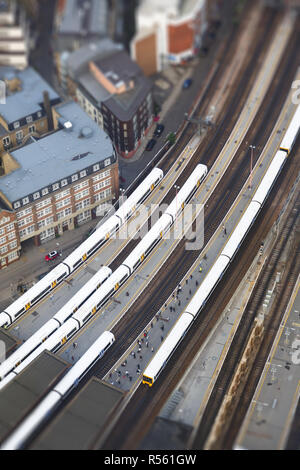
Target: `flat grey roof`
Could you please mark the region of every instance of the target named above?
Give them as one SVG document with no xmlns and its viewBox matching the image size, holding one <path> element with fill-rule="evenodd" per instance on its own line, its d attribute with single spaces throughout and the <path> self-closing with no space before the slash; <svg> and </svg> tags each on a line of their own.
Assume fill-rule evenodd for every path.
<svg viewBox="0 0 300 470">
<path fill-rule="evenodd" d="M 0 341 L 3 341 L 5 344 L 5 357 L 7 358 L 15 348 L 21 342 L 20 340 L 16 338 L 7 331 L 6 331 L 3 329 L 1 329 L 0 332 Z"/>
<path fill-rule="evenodd" d="M 72 125 L 72 130 L 61 129 L 32 143 L 10 153 L 20 166 L 20 168 L 7 175 L 0 177 L 0 191 L 11 201 L 15 201 L 25 196 L 52 184 L 96 163 L 104 160 L 114 154 L 112 143 L 109 137 L 75 102 L 71 101 L 57 106 L 56 109 L 65 121 L 70 121 Z M 83 129 L 90 130 L 91 135 L 83 138 L 81 134 Z M 82 153 L 87 155 L 83 158 L 76 160 L 71 160 Z"/>
<path fill-rule="evenodd" d="M 105 35 L 107 32 L 107 15 L 108 13 L 106 0 L 67 0 L 61 23 L 58 29 L 58 34 L 73 34 L 78 35 L 86 33 L 86 35 L 93 34 Z"/>
<path fill-rule="evenodd" d="M 59 99 L 59 96 L 51 87 L 33 68 L 29 67 L 22 71 L 15 69 L 12 67 L 0 67 L 0 80 L 11 79 L 15 77 L 20 79 L 22 89 L 11 94 L 6 93 L 6 104 L 0 105 L 0 113 L 7 123 L 12 123 L 39 111 L 43 102 L 43 92 L 48 91 L 50 100 Z"/>
<path fill-rule="evenodd" d="M 45 351 L 39 356 L 17 376 L 0 391 L 0 442 L 2 442 L 7 436 L 17 425 L 32 409 L 57 382 L 66 371 L 69 366 L 68 363 L 48 351 Z"/>
<path fill-rule="evenodd" d="M 59 450 L 84 450 L 91 449 L 95 444 L 103 427 L 123 397 L 125 392 L 118 389 L 96 378 L 92 378 L 80 392 L 75 397 L 44 430 L 37 436 L 28 449 L 46 450 L 44 449 Z"/>
</svg>

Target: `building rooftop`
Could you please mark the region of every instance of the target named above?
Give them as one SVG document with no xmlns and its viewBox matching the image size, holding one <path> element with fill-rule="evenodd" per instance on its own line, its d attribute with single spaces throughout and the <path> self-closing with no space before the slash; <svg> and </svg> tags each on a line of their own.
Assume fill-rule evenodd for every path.
<svg viewBox="0 0 300 470">
<path fill-rule="evenodd" d="M 95 58 L 92 60 L 105 75 L 110 71 L 118 76 L 118 80 L 128 81 L 131 78 L 134 82 L 134 87 L 123 93 L 119 94 L 111 94 L 101 85 L 87 68 L 77 76 L 77 80 L 82 90 L 87 90 L 90 96 L 97 105 L 101 102 L 105 102 L 106 105 L 120 121 L 127 121 L 132 118 L 137 109 L 148 94 L 152 87 L 151 81 L 145 77 L 137 64 L 131 60 L 127 53 L 123 51 L 115 51 L 105 57 Z"/>
<path fill-rule="evenodd" d="M 63 13 L 61 22 L 58 28 L 58 34 L 67 35 L 79 35 L 83 36 L 95 35 L 102 36 L 107 34 L 107 19 L 108 13 L 106 0 L 67 0 L 64 12 Z"/>
<path fill-rule="evenodd" d="M 85 450 L 93 448 L 101 432 L 107 421 L 121 401 L 124 395 L 124 392 L 94 377 L 85 386 L 62 410 L 51 422 L 36 438 L 29 447 L 29 449 L 42 450 L 48 449 L 57 450 L 61 449 L 76 450 Z"/>
<path fill-rule="evenodd" d="M 68 129 L 63 127 L 59 130 L 38 140 L 32 141 L 27 145 L 10 153 L 21 167 L 7 175 L 0 177 L 0 190 L 9 200 L 13 202 L 29 194 L 33 193 L 81 170 L 112 156 L 114 152 L 112 144 L 108 136 L 74 101 L 57 105 L 56 109 L 61 117 L 60 121 L 71 122 L 73 126 Z"/>
<path fill-rule="evenodd" d="M 59 100 L 59 96 L 50 86 L 33 68 L 29 67 L 22 71 L 9 67 L 0 67 L 0 80 L 9 80 L 18 79 L 20 82 L 20 89 L 10 93 L 7 86 L 6 89 L 6 104 L 0 105 L 0 113 L 7 123 L 12 123 L 39 111 L 43 106 L 43 92 L 48 91 L 50 101 Z"/>
<path fill-rule="evenodd" d="M 69 54 L 68 59 L 68 69 L 69 73 L 72 77 L 76 79 L 77 74 L 85 69 L 89 61 L 106 56 L 114 51 L 118 51 L 123 49 L 123 45 L 114 43 L 111 39 L 107 38 L 102 39 L 88 44 L 81 47 L 77 50 Z"/>
<path fill-rule="evenodd" d="M 17 376 L 0 391 L 0 441 L 3 441 L 7 436 L 32 409 L 41 399 L 57 382 L 67 370 L 69 366 L 64 360 L 47 351 L 46 351 L 34 360 L 32 364 L 25 368 L 23 372 Z"/>
</svg>

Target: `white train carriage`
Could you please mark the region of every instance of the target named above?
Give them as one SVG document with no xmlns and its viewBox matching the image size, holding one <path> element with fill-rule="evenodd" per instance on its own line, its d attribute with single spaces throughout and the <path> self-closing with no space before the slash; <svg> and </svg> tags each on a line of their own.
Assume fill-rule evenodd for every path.
<svg viewBox="0 0 300 470">
<path fill-rule="evenodd" d="M 188 313 L 196 317 L 204 306 L 207 301 L 212 293 L 214 289 L 223 276 L 230 262 L 228 257 L 220 255 L 215 262 L 205 277 L 203 281 L 193 297 L 184 311 Z"/>
<path fill-rule="evenodd" d="M 57 384 L 25 419 L 19 426 L 6 440 L 1 446 L 1 450 L 11 450 L 20 448 L 43 421 L 44 419 L 48 418 L 56 407 L 71 391 L 91 368 L 105 353 L 115 341 L 114 335 L 110 331 L 105 331 L 92 345 L 76 363 Z"/>
<path fill-rule="evenodd" d="M 234 256 L 239 247 L 246 236 L 253 222 L 260 210 L 261 206 L 258 202 L 251 202 L 241 218 L 239 223 L 233 231 L 221 254 L 227 257 L 230 261 Z"/>
<path fill-rule="evenodd" d="M 77 321 L 80 327 L 88 321 L 106 302 L 120 287 L 126 280 L 130 275 L 130 271 L 127 267 L 122 264 L 104 283 L 78 310 L 72 317 Z"/>
<path fill-rule="evenodd" d="M 121 219 L 115 215 L 113 215 L 91 235 L 77 248 L 64 260 L 64 263 L 69 266 L 71 273 L 79 267 L 83 263 L 102 246 L 121 225 Z"/>
<path fill-rule="evenodd" d="M 263 204 L 275 182 L 279 173 L 280 173 L 282 167 L 286 160 L 287 156 L 286 152 L 282 151 L 278 151 L 275 156 L 268 168 L 261 182 L 252 199 L 252 201 L 255 201 L 261 204 Z"/>
<path fill-rule="evenodd" d="M 186 203 L 190 200 L 197 189 L 206 176 L 208 170 L 206 165 L 198 164 L 188 179 L 184 184 L 174 199 L 165 212 L 171 216 L 174 222 L 176 217 L 184 208 Z"/>
<path fill-rule="evenodd" d="M 188 313 L 184 312 L 179 318 L 154 357 L 144 371 L 143 376 L 142 383 L 147 384 L 150 388 L 164 368 L 173 353 L 185 335 L 194 319 L 193 315 Z"/>
<path fill-rule="evenodd" d="M 111 274 L 112 272 L 110 268 L 104 266 L 74 295 L 54 316 L 28 339 L 0 365 L 0 380 L 2 380 L 7 374 L 21 363 L 27 357 L 69 318 L 88 298 L 96 289 L 100 287 Z"/>
<path fill-rule="evenodd" d="M 151 172 L 129 198 L 125 200 L 118 210 L 114 215 L 119 216 L 123 223 L 129 219 L 133 214 L 138 206 L 143 202 L 159 183 L 163 178 L 163 171 L 158 168 L 154 168 Z"/>
<path fill-rule="evenodd" d="M 69 268 L 64 264 L 62 263 L 57 266 L 36 284 L 18 299 L 5 309 L 5 311 L 0 314 L 0 327 L 4 327 L 8 326 L 38 302 L 65 279 L 69 273 Z"/>
<path fill-rule="evenodd" d="M 283 139 L 280 145 L 280 150 L 284 150 L 288 155 L 290 151 L 291 151 L 299 133 L 300 121 L 300 106 L 299 104 L 290 123 Z"/>
<path fill-rule="evenodd" d="M 163 171 L 158 168 L 154 168 L 151 172 L 133 193 L 124 203 L 118 211 L 105 222 L 85 241 L 69 256 L 63 261 L 70 267 L 71 273 L 75 270 L 102 246 L 120 227 L 124 222 L 130 218 L 136 209 L 141 203 L 144 200 L 163 178 Z"/>
<path fill-rule="evenodd" d="M 153 248 L 169 229 L 173 223 L 172 219 L 169 215 L 164 214 L 160 218 L 143 238 L 140 243 L 136 246 L 129 256 L 127 257 L 123 263 L 123 265 L 127 266 L 131 274 L 141 264 Z"/>
</svg>

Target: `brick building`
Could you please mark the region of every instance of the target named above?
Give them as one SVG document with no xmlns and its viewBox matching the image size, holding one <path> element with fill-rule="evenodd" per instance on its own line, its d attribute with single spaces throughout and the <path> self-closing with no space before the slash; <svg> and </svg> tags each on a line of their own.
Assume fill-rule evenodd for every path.
<svg viewBox="0 0 300 470">
<path fill-rule="evenodd" d="M 69 94 L 73 97 L 90 116 L 110 137 L 119 155 L 125 158 L 130 158 L 135 152 L 148 132 L 153 120 L 153 110 L 152 83 L 145 77 L 140 68 L 119 45 L 114 44 L 111 40 L 105 39 L 81 48 L 75 52 L 69 55 L 67 65 L 67 74 L 64 81 Z"/>
<path fill-rule="evenodd" d="M 38 137 L 46 134 L 53 129 L 51 108 L 61 102 L 61 98 L 42 78 L 35 70 L 30 67 L 21 71 L 11 67 L 0 67 L 0 80 L 6 84 L 6 104 L 0 104 L 0 175 L 4 173 L 4 163 L 2 157 L 3 153 L 23 145 L 31 135 Z"/>
<path fill-rule="evenodd" d="M 166 66 L 170 64 L 179 64 L 195 56 L 200 48 L 202 35 L 207 27 L 208 17 L 210 13 L 213 9 L 211 0 L 163 0 L 154 0 L 150 2 L 147 0 L 142 0 L 139 5 L 136 11 L 136 33 L 131 43 L 131 56 L 139 65 L 147 77 L 162 70 Z"/>
<path fill-rule="evenodd" d="M 71 230 L 97 216 L 98 212 L 118 197 L 119 185 L 118 162 L 110 139 L 81 109 L 74 101 L 60 104 L 53 109 L 54 132 L 38 140 L 31 137 L 27 144 L 21 148 L 4 155 L 6 174 L 0 178 L 0 233 L 3 225 L 3 232 L 0 241 L 0 264 L 2 268 L 19 257 L 21 246 L 26 240 L 33 239 L 36 246 L 62 234 L 66 230 Z"/>
</svg>

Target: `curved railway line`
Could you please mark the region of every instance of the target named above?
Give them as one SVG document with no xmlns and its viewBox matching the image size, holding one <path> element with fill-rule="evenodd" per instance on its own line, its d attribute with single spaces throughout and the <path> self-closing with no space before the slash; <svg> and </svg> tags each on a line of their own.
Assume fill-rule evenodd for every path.
<svg viewBox="0 0 300 470">
<path fill-rule="evenodd" d="M 139 386 L 133 398 L 128 404 L 117 424 L 108 438 L 100 447 L 104 449 L 138 449 L 143 438 L 147 432 L 165 401 L 177 384 L 188 366 L 218 320 L 220 314 L 224 309 L 238 286 L 241 278 L 245 275 L 253 259 L 253 253 L 257 252 L 261 242 L 266 236 L 279 214 L 294 178 L 300 172 L 300 162 L 295 159 L 295 152 L 292 152 L 283 169 L 280 177 L 276 182 L 265 205 L 252 228 L 249 232 L 240 250 L 240 254 L 228 269 L 227 273 L 215 289 L 214 294 L 207 303 L 200 316 L 196 321 L 194 330 L 188 332 L 184 341 L 177 349 L 169 361 L 168 366 L 162 373 L 160 379 L 153 388 Z M 203 424 L 195 441 L 194 448 L 200 449 L 206 438 L 210 427 L 205 428 Z M 203 416 L 204 423 L 209 418 Z"/>
<path fill-rule="evenodd" d="M 249 176 L 249 164 L 248 151 L 249 143 L 255 142 L 258 149 L 263 148 L 270 133 L 272 125 L 279 113 L 292 80 L 296 73 L 297 41 L 299 37 L 299 21 L 295 32 L 292 36 L 288 53 L 281 62 L 276 79 L 274 80 L 258 113 L 230 166 L 209 201 L 206 224 L 209 228 L 205 235 L 205 245 L 209 241 Z M 174 358 L 179 357 L 179 351 L 184 354 L 183 361 L 187 364 L 207 334 L 211 327 L 217 320 L 217 312 L 241 277 L 241 268 L 236 267 L 240 261 L 236 260 L 229 269 L 225 279 L 232 275 L 234 279 L 223 298 L 219 299 L 220 289 L 230 282 L 222 280 L 216 290 L 214 295 L 197 321 L 199 328 L 196 339 L 189 331 L 187 338 L 191 339 L 183 352 L 181 345 L 170 361 L 167 371 L 163 372 L 162 379 L 154 393 L 139 387 L 133 400 L 128 406 L 117 429 L 104 445 L 104 448 L 134 448 L 134 441 L 139 442 L 153 420 L 161 405 L 161 400 L 165 398 L 182 373 L 182 364 L 178 365 Z M 181 240 L 172 260 L 168 263 L 163 280 L 159 274 L 151 281 L 146 297 L 142 295 L 113 330 L 118 341 L 107 354 L 105 364 L 95 366 L 84 381 L 93 374 L 102 378 L 105 374 L 154 315 L 193 263 L 200 252 L 185 252 L 184 247 L 185 240 Z M 224 108 L 231 111 L 224 111 L 214 130 L 209 132 L 176 183 L 182 185 L 202 156 L 201 163 L 211 166 L 227 139 L 252 85 L 255 78 L 254 71 L 258 56 L 254 53 L 246 66 L 237 86 Z M 247 239 L 250 245 L 257 249 L 261 241 L 276 213 L 271 198 L 276 187 L 278 191 L 274 199 L 281 202 L 283 194 L 287 189 L 287 174 L 291 179 L 299 169 L 291 154 L 280 178 L 286 183 L 281 185 L 277 182 L 258 220 L 262 222 L 262 214 L 265 214 L 264 224 L 260 224 L 255 240 L 248 234 Z M 262 60 L 278 19 L 277 15 L 271 12 L 267 18 L 269 28 L 264 27 L 254 46 L 254 50 Z M 129 242 L 116 261 L 109 265 L 113 270 L 120 264 L 138 242 L 134 240 Z M 245 241 L 242 248 L 242 271 L 246 269 L 252 259 L 252 249 L 245 251 Z M 179 141 L 179 146 L 186 146 L 193 125 L 189 124 Z M 171 190 L 163 202 L 169 203 L 173 195 Z M 211 305 L 215 305 L 210 319 Z M 165 165 L 173 163 L 171 157 Z M 259 151 L 253 160 L 254 167 Z M 270 115 L 275 119 L 271 122 L 268 120 Z M 143 312 L 142 318 L 135 312 Z M 199 107 L 204 106 L 205 97 Z M 124 442 L 125 434 L 129 437 Z M 255 235 L 252 228 L 250 234 Z M 128 433 L 128 429 L 132 429 L 132 433 Z M 255 222 L 256 228 L 259 222 Z M 260 46 L 263 41 L 264 47 Z"/>
<path fill-rule="evenodd" d="M 215 420 L 216 414 L 221 402 L 225 395 L 241 357 L 255 318 L 259 311 L 271 282 L 276 276 L 279 261 L 293 231 L 297 225 L 299 230 L 300 193 L 298 188 L 298 195 L 295 205 L 289 207 L 289 214 L 276 243 L 257 281 L 257 285 L 250 298 L 222 368 L 207 406 L 206 411 L 202 419 L 201 430 L 195 440 L 195 448 L 202 448 L 208 432 Z M 293 253 L 291 253 L 282 279 L 277 287 L 276 299 L 269 313 L 265 316 L 264 325 L 265 329 L 263 341 L 243 389 L 239 391 L 240 399 L 235 403 L 236 409 L 228 426 L 228 431 L 223 437 L 223 441 L 219 440 L 216 447 L 224 449 L 231 449 L 244 417 L 247 411 L 259 380 L 278 329 L 298 276 L 300 268 L 300 240 L 298 235 L 295 240 Z"/>
<path fill-rule="evenodd" d="M 187 260 L 179 255 L 178 257 L 180 261 L 176 260 L 173 264 L 176 265 L 176 269 L 178 273 L 172 286 L 167 279 L 169 273 L 166 273 L 165 280 L 162 284 L 158 279 L 154 280 L 149 290 L 150 295 L 156 293 L 152 297 L 152 302 L 150 307 L 149 302 L 141 300 L 130 309 L 133 320 L 129 320 L 130 316 L 126 315 L 126 321 L 124 316 L 124 322 L 120 322 L 114 331 L 117 338 L 119 335 L 118 345 L 113 346 L 107 357 L 106 365 L 99 367 L 93 369 L 92 374 L 102 378 L 118 358 L 136 336 L 138 331 L 142 331 L 145 324 L 147 324 L 154 314 L 162 304 L 162 298 L 167 298 L 169 293 L 173 291 L 174 287 L 188 268 L 186 264 Z M 272 88 L 268 93 L 269 101 L 269 107 L 264 103 L 260 109 L 264 108 L 266 119 L 270 113 L 275 114 L 274 108 L 277 103 L 278 113 L 284 96 L 284 92 L 289 85 L 283 87 L 281 80 L 286 84 L 288 74 L 290 78 L 294 76 L 295 69 L 291 68 L 292 57 L 295 52 L 296 47 L 297 35 L 294 35 L 292 43 L 295 46 L 290 48 L 289 60 L 284 59 L 286 62 L 285 67 L 281 64 L 279 68 L 281 71 L 281 79 L 277 83 L 273 83 Z M 244 168 L 240 159 L 241 168 L 244 170 L 244 180 L 241 176 L 241 187 L 247 176 L 247 166 L 244 158 Z M 263 135 L 266 138 L 267 121 L 261 124 L 261 140 Z M 136 311 L 143 311 L 144 313 L 142 326 L 136 315 Z M 170 364 L 169 368 L 173 370 L 174 366 L 174 375 L 181 372 L 177 370 L 175 364 Z M 210 213 L 210 220 L 215 218 L 216 212 Z M 224 188 L 219 188 L 220 194 L 224 193 Z M 274 93 L 277 100 L 270 100 Z M 139 400 L 139 394 L 134 401 L 136 404 Z M 172 266 L 168 265 L 168 270 L 172 271 Z M 276 96 L 276 89 L 281 91 Z M 124 334 L 124 326 L 126 329 L 126 338 Z M 232 195 L 233 200 L 233 191 L 229 191 Z M 191 258 L 188 264 L 192 264 Z M 226 181 L 226 174 L 223 180 Z M 290 160 L 287 167 L 291 164 Z M 139 389 L 138 394 L 142 393 Z M 292 172 L 291 176 L 296 173 Z M 260 216 L 258 220 L 262 220 Z M 133 426 L 134 419 L 131 424 Z M 247 138 L 249 138 L 249 131 Z M 250 262 L 250 255 L 248 261 Z M 158 411 L 158 409 L 151 412 Z M 290 75 L 286 72 L 289 71 Z"/>
</svg>

